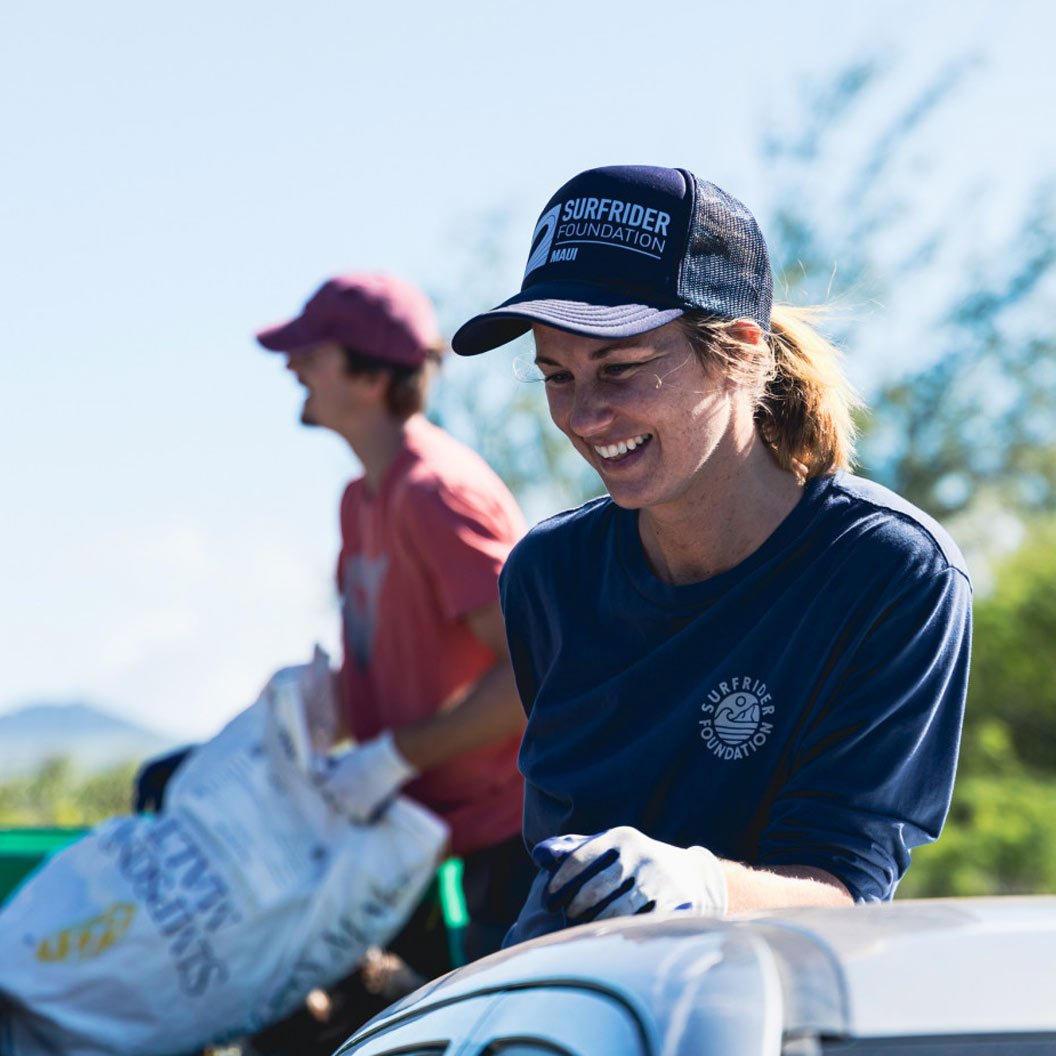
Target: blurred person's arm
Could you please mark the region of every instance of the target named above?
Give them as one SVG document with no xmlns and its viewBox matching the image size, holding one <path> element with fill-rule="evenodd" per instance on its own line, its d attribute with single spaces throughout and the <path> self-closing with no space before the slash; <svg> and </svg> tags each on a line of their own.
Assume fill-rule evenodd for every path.
<svg viewBox="0 0 1056 1056">
<path fill-rule="evenodd" d="M 500 606 L 497 601 L 472 610 L 464 618 L 476 638 L 494 653 L 496 660 L 462 697 L 435 714 L 394 731 L 395 746 L 401 755 L 418 771 L 425 771 L 460 754 L 519 736 L 525 726 L 525 717 L 516 688 Z"/>
</svg>

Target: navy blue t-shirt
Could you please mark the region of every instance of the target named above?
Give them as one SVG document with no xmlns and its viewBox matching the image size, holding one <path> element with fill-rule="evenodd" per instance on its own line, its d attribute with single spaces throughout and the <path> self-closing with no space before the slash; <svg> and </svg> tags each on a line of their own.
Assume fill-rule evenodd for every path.
<svg viewBox="0 0 1056 1056">
<path fill-rule="evenodd" d="M 500 589 L 517 682 L 529 718 L 519 758 L 526 785 L 524 832 L 528 847 L 551 835 L 590 834 L 624 824 L 676 846 L 705 846 L 719 856 L 755 866 L 798 865 L 824 868 L 842 881 L 857 901 L 888 899 L 909 863 L 911 847 L 936 839 L 949 808 L 968 676 L 971 590 L 964 562 L 954 543 L 935 521 L 887 489 L 851 475 L 840 473 L 806 483 L 801 501 L 759 549 L 733 569 L 696 584 L 672 585 L 657 579 L 646 563 L 634 512 L 603 498 L 538 524 L 514 549 L 501 576 Z"/>
</svg>

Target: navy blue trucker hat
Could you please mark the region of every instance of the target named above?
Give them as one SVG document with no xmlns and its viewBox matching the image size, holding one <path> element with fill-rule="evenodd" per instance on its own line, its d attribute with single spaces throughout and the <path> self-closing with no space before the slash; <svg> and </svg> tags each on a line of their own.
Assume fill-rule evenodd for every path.
<svg viewBox="0 0 1056 1056">
<path fill-rule="evenodd" d="M 615 339 L 635 336 L 670 322 L 690 310 L 726 319 L 749 318 L 769 333 L 773 283 L 767 248 L 757 222 L 743 203 L 686 170 L 639 166 L 615 166 L 588 170 L 572 178 L 549 200 L 536 226 L 520 292 L 462 325 L 451 340 L 454 352 L 466 356 L 482 353 L 528 332 L 533 321 L 581 335 Z"/>
</svg>

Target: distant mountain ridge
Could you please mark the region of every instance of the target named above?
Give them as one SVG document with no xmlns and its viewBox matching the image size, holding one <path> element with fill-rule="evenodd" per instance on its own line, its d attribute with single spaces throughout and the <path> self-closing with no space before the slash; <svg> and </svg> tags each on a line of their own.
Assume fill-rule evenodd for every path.
<svg viewBox="0 0 1056 1056">
<path fill-rule="evenodd" d="M 0 779 L 34 771 L 49 757 L 64 756 L 78 769 L 87 772 L 95 772 L 129 761 L 138 762 L 173 747 L 179 743 L 175 738 L 143 727 L 84 702 L 65 703 L 37 703 L 0 715 Z"/>
</svg>

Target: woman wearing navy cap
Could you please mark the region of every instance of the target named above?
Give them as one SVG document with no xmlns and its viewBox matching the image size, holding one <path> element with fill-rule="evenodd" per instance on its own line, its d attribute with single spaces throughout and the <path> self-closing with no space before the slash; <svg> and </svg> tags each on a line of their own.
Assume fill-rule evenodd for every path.
<svg viewBox="0 0 1056 1056">
<path fill-rule="evenodd" d="M 890 899 L 915 847 L 938 837 L 950 802 L 968 672 L 971 588 L 961 554 L 940 525 L 890 491 L 851 474 L 854 399 L 831 345 L 810 326 L 808 310 L 772 306 L 772 280 L 766 244 L 753 217 L 740 202 L 685 170 L 617 166 L 583 172 L 553 195 L 535 229 L 522 291 L 461 327 L 451 344 L 463 356 L 484 352 L 531 329 L 553 420 L 604 481 L 608 496 L 542 522 L 515 548 L 502 575 L 502 601 L 520 694 L 529 718 L 519 760 L 526 779 L 524 836 L 541 871 L 508 943 L 588 920 L 660 909 L 715 913 L 800 904 L 836 904 Z"/>
</svg>

